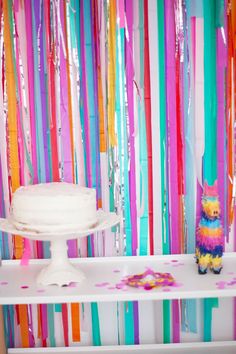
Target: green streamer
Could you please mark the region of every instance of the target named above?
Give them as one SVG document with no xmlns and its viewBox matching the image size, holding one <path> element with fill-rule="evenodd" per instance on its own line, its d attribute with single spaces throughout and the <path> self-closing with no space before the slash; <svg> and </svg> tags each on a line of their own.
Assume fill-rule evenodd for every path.
<svg viewBox="0 0 236 354">
<path fill-rule="evenodd" d="M 203 168 L 204 180 L 208 182 L 212 186 L 217 178 L 217 101 L 216 70 L 216 30 L 215 26 L 216 22 L 216 0 L 209 0 L 207 1 L 203 1 L 204 25 L 204 99 L 205 121 L 205 148 L 203 160 Z M 218 299 L 203 299 L 204 319 L 204 341 L 211 341 L 212 310 L 213 307 L 218 307 Z"/>
<path fill-rule="evenodd" d="M 169 254 L 170 251 L 169 236 L 168 209 L 169 209 L 168 202 L 168 192 L 166 182 L 167 178 L 166 173 L 166 106 L 165 63 L 165 35 L 164 12 L 164 0 L 158 0 L 157 4 L 158 32 L 158 40 L 159 62 L 159 83 L 160 91 L 159 89 L 160 111 L 160 146 L 161 168 L 161 190 L 162 196 L 161 200 L 162 208 L 162 232 L 163 250 L 163 254 Z M 170 301 L 164 299 L 163 304 L 163 343 L 170 343 L 171 338 L 170 317 Z"/>
</svg>

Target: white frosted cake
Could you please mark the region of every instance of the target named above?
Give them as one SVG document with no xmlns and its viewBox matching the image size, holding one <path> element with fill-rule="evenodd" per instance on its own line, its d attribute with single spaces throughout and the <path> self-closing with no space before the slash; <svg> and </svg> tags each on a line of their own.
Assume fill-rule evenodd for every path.
<svg viewBox="0 0 236 354">
<path fill-rule="evenodd" d="M 75 229 L 82 230 L 89 228 L 95 225 L 97 221 L 96 216 L 96 191 L 93 189 L 82 187 L 75 184 L 59 182 L 57 183 L 49 183 L 32 185 L 18 188 L 13 195 L 11 207 L 11 219 L 16 228 L 20 230 L 27 230 L 39 232 L 47 232 L 59 230 L 61 231 L 66 230 L 70 231 Z"/>
</svg>

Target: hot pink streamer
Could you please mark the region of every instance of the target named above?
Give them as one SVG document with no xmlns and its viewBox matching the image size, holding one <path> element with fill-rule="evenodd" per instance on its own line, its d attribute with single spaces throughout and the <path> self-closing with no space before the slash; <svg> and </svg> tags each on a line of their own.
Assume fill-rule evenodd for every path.
<svg viewBox="0 0 236 354">
<path fill-rule="evenodd" d="M 171 0 L 165 0 L 166 42 L 166 76 L 167 104 L 168 125 L 169 131 L 169 167 L 170 171 L 169 178 L 170 200 L 171 233 L 171 253 L 180 253 L 179 224 L 179 220 L 178 211 L 179 207 L 178 184 L 178 168 L 177 163 L 178 159 L 177 154 L 177 140 L 176 107 L 176 83 L 174 79 L 176 76 L 175 53 L 176 38 L 175 37 L 175 25 L 174 2 Z M 179 313 L 178 300 L 174 300 L 172 303 L 172 317 L 173 339 L 174 342 L 180 342 L 180 330 Z"/>
<path fill-rule="evenodd" d="M 169 134 L 169 163 L 170 175 L 169 184 L 171 200 L 170 210 L 171 218 L 171 253 L 179 253 L 180 249 L 179 240 L 178 224 L 179 220 L 178 215 L 178 207 L 179 203 L 178 196 L 178 177 L 177 173 L 178 169 L 177 162 L 177 146 L 176 123 L 176 84 L 174 78 L 176 77 L 175 56 L 175 39 L 174 4 L 172 0 L 166 0 L 165 4 L 166 30 L 166 71 L 167 101 L 167 111 Z"/>
<path fill-rule="evenodd" d="M 225 212 L 224 214 L 225 190 L 225 143 L 225 98 L 224 94 L 225 80 L 225 71 L 227 59 L 226 52 L 226 45 L 224 42 L 222 35 L 221 28 L 218 28 L 217 31 L 217 103 L 218 101 L 217 108 L 218 108 L 217 115 L 217 156 L 218 178 L 218 184 L 220 187 L 218 191 L 221 208 L 221 217 L 224 221 Z M 228 240 L 229 234 L 226 229 L 227 235 L 227 242 Z"/>
<path fill-rule="evenodd" d="M 34 170 L 33 182 L 34 184 L 38 183 L 37 168 L 37 164 L 36 141 L 36 126 L 34 106 L 34 71 L 33 54 L 33 50 L 32 27 L 32 20 L 31 1 L 25 1 L 25 17 L 27 18 L 26 25 L 27 48 L 28 71 L 28 76 L 29 98 L 29 107 L 31 126 L 31 142 L 32 158 L 33 172 Z M 42 258 L 43 254 L 38 257 Z"/>
</svg>

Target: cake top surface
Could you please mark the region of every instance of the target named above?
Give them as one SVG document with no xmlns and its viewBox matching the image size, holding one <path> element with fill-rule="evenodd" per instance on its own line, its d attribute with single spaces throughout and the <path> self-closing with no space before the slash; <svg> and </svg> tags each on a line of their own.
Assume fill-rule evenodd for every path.
<svg viewBox="0 0 236 354">
<path fill-rule="evenodd" d="M 95 192 L 95 190 L 90 188 L 82 187 L 76 184 L 69 183 L 63 182 L 53 182 L 49 183 L 44 183 L 26 186 L 22 186 L 15 191 L 14 195 L 23 196 L 43 196 L 41 197 L 48 196 L 75 196 L 81 195 L 81 197 L 86 195 L 90 195 Z"/>
</svg>

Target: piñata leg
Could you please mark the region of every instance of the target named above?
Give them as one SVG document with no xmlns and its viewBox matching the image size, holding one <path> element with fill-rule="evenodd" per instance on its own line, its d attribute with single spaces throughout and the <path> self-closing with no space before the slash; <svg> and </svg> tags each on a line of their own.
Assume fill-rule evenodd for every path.
<svg viewBox="0 0 236 354">
<path fill-rule="evenodd" d="M 216 274 L 219 274 L 221 272 L 222 266 L 222 261 L 223 247 L 221 246 L 216 246 L 212 253 L 211 267 L 212 271 Z"/>
<path fill-rule="evenodd" d="M 201 274 L 206 274 L 207 272 L 208 267 L 211 263 L 211 255 L 208 253 L 204 253 L 206 254 L 200 254 L 198 260 L 198 273 Z"/>
</svg>

